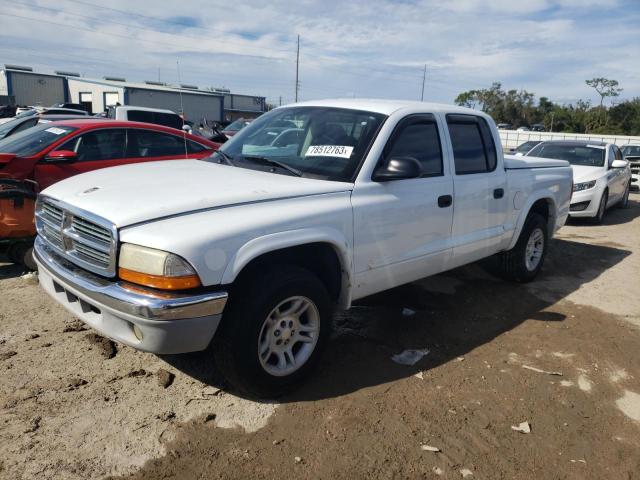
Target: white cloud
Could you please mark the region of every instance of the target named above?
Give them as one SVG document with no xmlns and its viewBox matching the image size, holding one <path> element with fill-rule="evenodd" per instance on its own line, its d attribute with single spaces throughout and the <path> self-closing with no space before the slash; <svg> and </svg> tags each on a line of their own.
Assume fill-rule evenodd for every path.
<svg viewBox="0 0 640 480">
<path fill-rule="evenodd" d="M 553 0 L 452 0 L 445 2 L 433 0 L 358 0 L 353 2 L 303 0 L 294 3 L 288 0 L 229 2 L 217 5 L 205 0 L 174 2 L 115 0 L 97 7 L 99 0 L 16 0 L 0 10 L 0 58 L 6 62 L 31 65 L 39 69 L 80 70 L 85 76 L 121 75 L 133 80 L 156 79 L 159 71 L 163 81 L 177 83 L 176 61 L 179 57 L 183 82 L 205 86 L 224 85 L 240 92 L 264 94 L 273 101 L 283 95 L 285 103 L 293 98 L 295 46 L 296 34 L 301 34 L 301 67 L 302 99 L 345 95 L 410 98 L 419 97 L 423 64 L 428 64 L 426 93 L 430 100 L 449 102 L 462 90 L 487 86 L 493 81 L 502 81 L 506 88 L 523 88 L 556 99 L 591 96 L 583 81 L 596 75 L 618 79 L 629 96 L 640 95 L 640 59 L 636 53 L 640 40 L 640 4 L 633 0 Z M 177 22 L 154 20 L 178 17 Z M 38 4 L 34 9 L 23 3 Z M 6 16 L 2 13 L 36 20 Z"/>
</svg>

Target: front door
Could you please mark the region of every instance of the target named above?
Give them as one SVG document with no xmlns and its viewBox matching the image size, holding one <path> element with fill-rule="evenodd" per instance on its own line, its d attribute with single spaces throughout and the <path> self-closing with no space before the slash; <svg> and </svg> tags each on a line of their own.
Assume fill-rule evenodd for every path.
<svg viewBox="0 0 640 480">
<path fill-rule="evenodd" d="M 414 157 L 422 164 L 422 177 L 384 182 L 365 181 L 357 183 L 353 190 L 352 199 L 354 215 L 354 299 L 409 282 L 444 270 L 451 250 L 450 244 L 453 207 L 450 202 L 453 194 L 453 184 L 436 119 L 432 114 L 410 115 L 399 123 L 385 148 L 380 162 L 386 162 L 395 157 Z"/>
</svg>

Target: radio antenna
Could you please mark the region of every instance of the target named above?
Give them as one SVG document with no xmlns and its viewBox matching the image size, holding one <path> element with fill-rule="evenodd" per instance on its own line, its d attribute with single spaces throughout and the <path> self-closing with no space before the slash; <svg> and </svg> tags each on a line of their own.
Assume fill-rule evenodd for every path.
<svg viewBox="0 0 640 480">
<path fill-rule="evenodd" d="M 183 123 L 182 125 L 183 139 L 185 155 L 185 159 L 189 158 L 188 157 L 187 140 L 186 136 L 187 132 L 184 129 L 185 123 L 184 114 L 185 116 L 184 108 L 182 91 L 182 87 L 180 71 L 179 59 L 176 60 L 177 68 L 177 72 L 179 89 L 180 107 L 181 112 L 180 112 Z"/>
</svg>

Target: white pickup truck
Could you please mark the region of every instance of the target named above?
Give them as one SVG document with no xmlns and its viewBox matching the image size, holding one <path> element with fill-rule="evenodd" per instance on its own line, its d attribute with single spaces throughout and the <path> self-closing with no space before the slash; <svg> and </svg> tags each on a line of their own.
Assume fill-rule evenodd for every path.
<svg viewBox="0 0 640 480">
<path fill-rule="evenodd" d="M 162 354 L 203 350 L 210 346 L 218 367 L 234 386 L 255 395 L 274 395 L 295 384 L 311 370 L 329 336 L 333 308 L 349 308 L 356 299 L 491 256 L 502 275 L 517 282 L 531 281 L 541 269 L 551 236 L 567 219 L 572 188 L 572 170 L 566 161 L 504 156 L 493 119 L 475 110 L 427 103 L 373 100 L 325 100 L 278 108 L 258 118 L 205 161 L 170 161 L 115 167 L 73 177 L 47 188 L 38 199 L 36 218 L 38 236 L 34 247 L 41 286 L 60 304 L 99 332 L 119 342 L 141 350 Z"/>
</svg>

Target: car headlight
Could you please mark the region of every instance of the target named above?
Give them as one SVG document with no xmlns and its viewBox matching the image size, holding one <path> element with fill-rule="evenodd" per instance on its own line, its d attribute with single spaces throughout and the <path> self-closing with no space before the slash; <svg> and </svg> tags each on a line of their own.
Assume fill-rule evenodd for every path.
<svg viewBox="0 0 640 480">
<path fill-rule="evenodd" d="M 593 181 L 577 183 L 573 185 L 573 192 L 576 192 L 586 190 L 593 188 L 596 184 L 596 180 L 593 180 Z"/>
<path fill-rule="evenodd" d="M 172 290 L 177 290 L 195 288 L 201 286 L 200 279 L 191 265 L 180 257 L 172 253 L 128 243 L 124 243 L 120 250 L 118 274 L 121 279 L 137 284 L 159 289 Z"/>
</svg>

